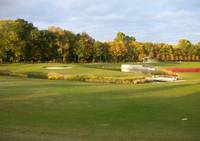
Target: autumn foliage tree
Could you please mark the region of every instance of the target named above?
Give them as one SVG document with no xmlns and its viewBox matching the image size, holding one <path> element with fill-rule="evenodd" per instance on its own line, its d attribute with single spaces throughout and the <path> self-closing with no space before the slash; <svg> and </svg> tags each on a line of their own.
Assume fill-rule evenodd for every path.
<svg viewBox="0 0 200 141">
<path fill-rule="evenodd" d="M 76 57 L 76 61 L 79 62 L 92 62 L 93 58 L 93 48 L 95 40 L 86 33 L 84 31 L 83 33 L 78 35 L 74 50 Z"/>
<path fill-rule="evenodd" d="M 75 62 L 79 63 L 90 62 L 122 62 L 143 61 L 143 57 L 148 57 L 162 61 L 199 61 L 200 53 L 200 42 L 196 44 L 192 44 L 189 40 L 185 39 L 180 39 L 176 45 L 172 45 L 164 43 L 140 42 L 136 41 L 135 37 L 127 35 L 119 31 L 114 39 L 114 40 L 106 42 L 96 41 L 89 34 L 85 32 L 76 34 L 68 30 L 53 26 L 49 27 L 48 30 L 40 30 L 32 24 L 22 19 L 18 19 L 16 20 L 0 20 L 0 63 L 13 62 L 30 62 L 34 63 L 39 62 L 58 62 L 62 63 Z"/>
</svg>

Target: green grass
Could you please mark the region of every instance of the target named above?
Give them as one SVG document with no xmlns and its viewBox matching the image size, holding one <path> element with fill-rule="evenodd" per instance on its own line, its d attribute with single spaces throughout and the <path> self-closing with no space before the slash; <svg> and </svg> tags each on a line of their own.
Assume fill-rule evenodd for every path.
<svg viewBox="0 0 200 141">
<path fill-rule="evenodd" d="M 163 62 L 162 63 L 154 64 L 151 65 L 158 65 L 160 67 L 165 67 L 163 68 L 167 67 L 171 67 L 184 68 L 194 68 L 198 67 L 196 68 L 200 67 L 200 62 L 165 62 L 167 63 Z"/>
<path fill-rule="evenodd" d="M 89 83 L 58 80 L 50 81 L 52 80 L 23 78 L 4 76 L 0 76 L 0 140 L 5 141 L 83 141 L 163 141 L 196 141 L 200 140 L 200 114 L 199 110 L 200 104 L 200 73 L 183 73 L 182 75 L 187 81 L 170 83 L 158 83 L 131 85 L 108 84 L 100 83 Z M 87 69 L 94 69 L 91 73 L 98 73 L 98 71 L 107 76 L 109 71 L 114 75 L 122 75 L 117 70 L 118 64 L 114 64 L 112 68 L 108 65 L 102 64 L 95 66 L 97 64 L 84 64 L 80 65 L 70 64 L 76 67 L 81 71 Z M 10 65 L 0 65 L 0 69 L 14 69 L 18 71 L 48 71 L 40 69 L 42 65 L 49 65 L 45 64 L 28 65 L 26 64 L 14 64 Z M 185 68 L 188 64 L 191 66 L 198 66 L 199 63 L 170 64 L 155 64 L 161 66 L 177 66 L 181 65 Z M 181 118 L 188 118 L 188 121 L 182 121 Z M 19 66 L 28 66 L 21 69 Z M 69 70 L 72 72 L 76 73 L 76 70 Z"/>
<path fill-rule="evenodd" d="M 50 63 L 44 64 L 46 63 L 40 64 L 25 64 L 21 63 L 17 64 L 17 63 L 15 64 L 0 64 L 0 70 L 8 70 L 16 72 L 44 72 L 42 73 L 56 72 L 64 74 L 73 75 L 90 75 L 109 76 L 127 76 L 127 73 L 120 72 L 120 68 L 121 64 L 58 64 Z M 73 67 L 71 69 L 61 70 L 48 70 L 44 68 L 48 66 L 69 66 Z M 134 74 L 136 73 L 129 73 L 128 75 L 132 76 L 139 75 L 144 75 L 140 73 Z"/>
<path fill-rule="evenodd" d="M 14 76 L 23 77 L 34 78 L 47 79 L 56 80 L 61 79 L 74 81 L 93 82 L 93 83 L 97 82 L 102 83 L 115 83 L 122 84 L 133 83 L 131 84 L 138 83 L 144 83 L 146 82 L 145 77 L 150 75 L 142 73 L 127 73 L 121 72 L 120 68 L 121 64 L 94 64 L 96 63 L 90 64 L 58 64 L 49 63 L 45 64 L 1 64 L 0 67 L 0 75 Z M 50 66 L 69 66 L 70 68 L 71 69 L 57 70 L 49 70 L 45 68 Z"/>
</svg>

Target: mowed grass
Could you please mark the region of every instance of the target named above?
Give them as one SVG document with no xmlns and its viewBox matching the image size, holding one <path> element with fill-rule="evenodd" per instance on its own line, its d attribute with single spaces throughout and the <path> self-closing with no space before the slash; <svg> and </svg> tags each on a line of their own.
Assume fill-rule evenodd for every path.
<svg viewBox="0 0 200 141">
<path fill-rule="evenodd" d="M 182 75 L 187 81 L 170 83 L 158 83 L 131 85 L 108 84 L 98 83 L 89 83 L 58 80 L 47 80 L 1 76 L 0 77 L 0 140 L 5 141 L 82 141 L 159 141 L 199 141 L 200 139 L 200 83 L 200 73 L 183 73 Z M 99 71 L 101 70 L 100 66 L 85 64 L 83 67 L 91 68 L 95 67 Z M 107 71 L 117 71 L 111 69 Z M 34 70 L 35 65 L 32 66 Z M 188 120 L 183 120 L 185 118 Z"/>
<path fill-rule="evenodd" d="M 120 63 L 116 64 L 107 63 L 97 64 L 93 63 L 89 64 L 65 64 L 51 63 L 35 64 L 31 64 L 17 63 L 15 64 L 0 64 L 0 70 L 6 70 L 16 72 L 39 72 L 46 73 L 55 72 L 63 74 L 72 75 L 90 75 L 105 76 L 109 76 L 120 77 L 127 76 L 127 75 L 132 77 L 135 76 L 144 76 L 144 74 L 140 73 L 124 73 L 120 71 L 120 67 L 121 65 Z M 54 66 L 68 66 L 73 68 L 61 70 L 49 70 L 44 68 L 47 67 L 51 67 Z"/>
</svg>

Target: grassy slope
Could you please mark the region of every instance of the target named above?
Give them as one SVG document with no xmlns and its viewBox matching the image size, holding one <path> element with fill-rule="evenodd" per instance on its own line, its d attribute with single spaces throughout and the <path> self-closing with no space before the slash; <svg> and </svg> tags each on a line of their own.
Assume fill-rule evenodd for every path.
<svg viewBox="0 0 200 141">
<path fill-rule="evenodd" d="M 143 84 L 141 85 L 124 85 L 102 84 L 97 84 L 77 82 L 62 81 L 62 80 L 55 81 L 32 79 L 9 77 L 0 76 L 0 140 L 13 141 L 63 141 L 130 141 L 134 140 L 145 141 L 167 141 L 172 140 L 187 141 L 200 140 L 200 115 L 199 111 L 200 103 L 199 104 L 200 96 L 200 73 L 192 74 L 188 72 L 183 74 L 187 81 L 176 83 Z M 181 121 L 184 117 L 188 118 L 188 121 Z M 199 65 L 195 63 L 193 66 Z M 161 64 L 162 66 L 167 65 L 165 64 Z"/>
</svg>

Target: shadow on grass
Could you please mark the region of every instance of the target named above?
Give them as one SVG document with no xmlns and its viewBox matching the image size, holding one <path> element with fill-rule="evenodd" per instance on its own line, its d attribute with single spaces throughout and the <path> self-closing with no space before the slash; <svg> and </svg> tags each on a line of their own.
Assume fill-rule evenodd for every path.
<svg viewBox="0 0 200 141">
<path fill-rule="evenodd" d="M 36 84 L 30 83 L 32 82 L 14 86 L 0 86 L 0 89 L 7 89 L 5 92 L 8 90 L 15 93 L 18 92 L 23 95 L 26 94 L 31 94 L 28 98 L 40 97 L 40 92 L 42 92 L 41 97 L 52 96 L 56 96 L 56 95 L 60 96 L 64 94 L 68 94 L 72 96 L 72 94 L 74 98 L 78 98 L 80 96 L 81 99 L 86 100 L 87 98 L 97 100 L 124 100 L 138 98 L 144 99 L 155 98 L 172 98 L 185 96 L 199 93 L 200 91 L 196 89 L 200 84 L 200 82 L 191 84 L 177 84 L 168 86 L 166 85 L 161 85 L 150 87 L 145 88 L 138 85 L 130 85 L 130 87 L 126 87 L 125 85 L 111 85 L 97 84 L 83 83 L 81 82 L 77 84 L 77 82 L 73 83 L 56 83 L 55 81 L 52 83 L 44 84 L 34 83 Z M 194 90 L 195 88 L 195 93 L 194 91 L 184 91 L 185 89 L 189 89 L 192 85 Z"/>
<path fill-rule="evenodd" d="M 200 83 L 196 83 L 194 84 L 184 84 L 180 85 L 162 86 L 147 88 L 134 89 L 130 89 L 120 90 L 120 89 L 109 91 L 105 91 L 101 93 L 98 94 L 101 94 L 106 93 L 111 94 L 109 99 L 107 96 L 102 99 L 105 100 L 114 100 L 112 99 L 118 100 L 122 99 L 137 98 L 165 98 L 178 97 L 192 94 L 194 92 L 184 92 L 183 90 L 182 94 L 180 93 L 176 93 L 182 91 L 183 88 L 187 88 L 191 86 L 199 86 Z"/>
</svg>

